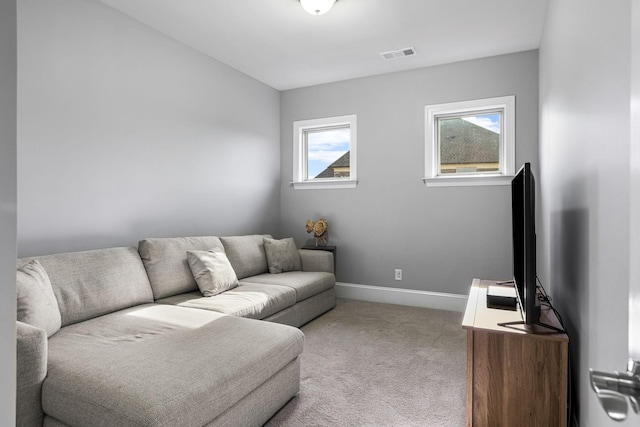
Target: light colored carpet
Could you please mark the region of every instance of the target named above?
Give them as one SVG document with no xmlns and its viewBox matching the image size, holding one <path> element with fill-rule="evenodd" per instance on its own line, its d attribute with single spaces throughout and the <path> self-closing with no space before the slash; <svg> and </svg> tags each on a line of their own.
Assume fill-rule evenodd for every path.
<svg viewBox="0 0 640 427">
<path fill-rule="evenodd" d="M 301 391 L 267 423 L 264 427 L 339 426 L 428 426 L 465 426 L 466 360 L 466 333 L 461 327 L 462 313 L 340 299 L 336 308 L 303 327 L 305 346 L 301 359 Z"/>
</svg>

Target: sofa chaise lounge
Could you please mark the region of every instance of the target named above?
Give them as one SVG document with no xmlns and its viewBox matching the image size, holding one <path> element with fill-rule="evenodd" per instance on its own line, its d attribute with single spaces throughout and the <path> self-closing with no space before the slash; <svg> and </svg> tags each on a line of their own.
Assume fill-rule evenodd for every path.
<svg viewBox="0 0 640 427">
<path fill-rule="evenodd" d="M 18 259 L 17 383 L 17 426 L 260 426 L 298 392 L 300 377 L 299 356 L 303 349 L 304 336 L 298 327 L 335 306 L 335 282 L 332 254 L 322 251 L 298 250 L 301 268 L 272 275 L 263 243 L 272 236 L 250 235 L 226 237 L 211 236 L 145 239 L 139 242 L 138 248 L 112 248 Z M 238 279 L 238 286 L 213 296 L 203 297 L 187 260 L 187 251 L 210 251 L 224 252 Z"/>
</svg>

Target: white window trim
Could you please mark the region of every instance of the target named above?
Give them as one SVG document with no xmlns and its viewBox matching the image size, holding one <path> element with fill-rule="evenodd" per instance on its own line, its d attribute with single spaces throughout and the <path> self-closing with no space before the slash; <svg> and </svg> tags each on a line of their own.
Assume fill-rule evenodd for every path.
<svg viewBox="0 0 640 427">
<path fill-rule="evenodd" d="M 509 185 L 515 173 L 515 95 L 491 98 L 431 105 L 425 107 L 425 176 L 422 181 L 429 187 L 446 186 Z M 439 175 L 439 154 L 438 149 L 436 119 L 440 116 L 452 114 L 461 114 L 479 112 L 492 109 L 499 109 L 503 111 L 502 122 L 502 137 L 503 141 L 500 156 L 501 172 L 493 174 L 462 174 L 454 176 L 447 176 Z"/>
<path fill-rule="evenodd" d="M 357 115 L 347 115 L 345 116 L 331 117 L 298 121 L 294 121 L 293 126 L 293 181 L 290 183 L 294 189 L 329 189 L 356 188 L 357 184 Z M 306 158 L 306 154 L 304 146 L 304 131 L 311 129 L 332 126 L 341 126 L 343 125 L 349 125 L 350 129 L 350 169 L 349 178 L 335 178 L 305 179 Z"/>
</svg>

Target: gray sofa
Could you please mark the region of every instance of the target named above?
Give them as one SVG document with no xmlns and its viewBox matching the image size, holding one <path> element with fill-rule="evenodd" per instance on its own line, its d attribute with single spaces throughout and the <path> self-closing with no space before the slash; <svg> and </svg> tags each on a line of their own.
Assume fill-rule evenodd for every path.
<svg viewBox="0 0 640 427">
<path fill-rule="evenodd" d="M 260 426 L 298 392 L 300 372 L 298 355 L 302 352 L 304 336 L 297 328 L 335 306 L 335 282 L 332 254 L 322 251 L 299 250 L 301 270 L 270 274 L 262 240 L 271 236 L 250 235 L 218 238 L 214 236 L 146 239 L 139 242 L 138 248 L 113 248 L 18 259 L 17 381 L 17 426 Z M 216 249 L 225 253 L 239 280 L 237 287 L 211 297 L 202 297 L 186 258 L 186 251 Z M 38 268 L 46 272 L 44 279 L 36 273 Z"/>
</svg>

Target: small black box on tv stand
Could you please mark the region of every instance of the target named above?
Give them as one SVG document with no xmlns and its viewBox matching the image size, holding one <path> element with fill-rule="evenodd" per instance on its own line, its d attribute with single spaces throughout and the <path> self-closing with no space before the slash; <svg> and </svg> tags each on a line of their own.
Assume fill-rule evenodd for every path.
<svg viewBox="0 0 640 427">
<path fill-rule="evenodd" d="M 487 289 L 487 295 L 486 300 L 488 308 L 492 308 L 510 310 L 515 311 L 517 308 L 517 301 L 515 287 L 508 285 L 489 285 Z"/>
</svg>

